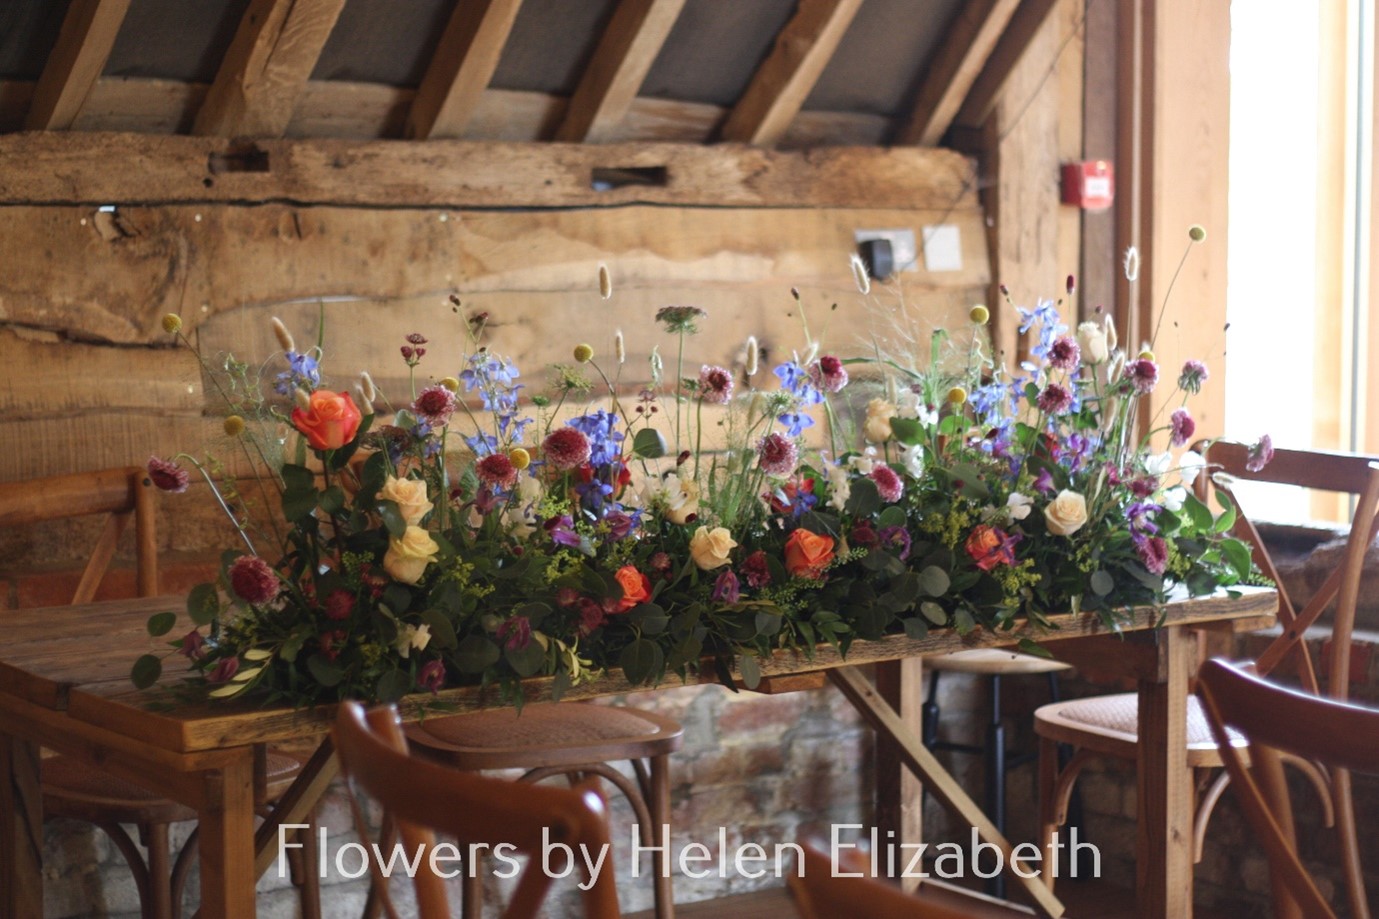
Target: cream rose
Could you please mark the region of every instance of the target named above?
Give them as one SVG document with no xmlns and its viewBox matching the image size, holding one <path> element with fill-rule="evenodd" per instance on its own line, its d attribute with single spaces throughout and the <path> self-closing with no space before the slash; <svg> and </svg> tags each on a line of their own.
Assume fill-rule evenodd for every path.
<svg viewBox="0 0 1379 919">
<path fill-rule="evenodd" d="M 1087 522 L 1087 511 L 1085 498 L 1082 494 L 1063 489 L 1044 509 L 1044 514 L 1048 531 L 1056 535 L 1071 536 Z"/>
<path fill-rule="evenodd" d="M 884 443 L 892 438 L 893 434 L 890 419 L 896 415 L 897 411 L 896 406 L 886 400 L 879 398 L 873 398 L 868 402 L 863 429 L 864 437 L 871 443 Z"/>
<path fill-rule="evenodd" d="M 410 524 L 402 537 L 392 537 L 383 561 L 383 565 L 388 574 L 397 581 L 408 584 L 416 584 L 420 579 L 425 569 L 439 551 L 439 546 L 425 529 Z"/>
<path fill-rule="evenodd" d="M 421 521 L 433 508 L 432 502 L 428 499 L 426 483 L 420 480 L 408 478 L 400 479 L 389 476 L 378 494 L 381 499 L 392 501 L 396 503 L 405 522 L 409 527 L 419 525 Z"/>
<path fill-rule="evenodd" d="M 701 525 L 696 531 L 690 542 L 691 557 L 701 570 L 711 570 L 728 564 L 731 550 L 738 545 L 726 528 L 718 527 L 711 530 Z"/>
<path fill-rule="evenodd" d="M 1105 362 L 1109 356 L 1109 345 L 1105 328 L 1099 323 L 1092 321 L 1087 321 L 1080 324 L 1077 329 L 1077 338 L 1082 354 L 1083 360 L 1090 364 L 1097 364 Z"/>
<path fill-rule="evenodd" d="M 673 475 L 666 478 L 666 518 L 672 523 L 683 525 L 691 515 L 697 515 L 699 508 L 699 488 L 696 482 L 689 480 L 682 480 Z"/>
</svg>

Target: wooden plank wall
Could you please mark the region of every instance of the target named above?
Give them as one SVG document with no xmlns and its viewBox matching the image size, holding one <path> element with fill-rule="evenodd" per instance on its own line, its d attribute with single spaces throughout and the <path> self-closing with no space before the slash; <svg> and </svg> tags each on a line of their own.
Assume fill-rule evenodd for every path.
<svg viewBox="0 0 1379 919">
<path fill-rule="evenodd" d="M 178 313 L 207 356 L 230 349 L 243 358 L 265 360 L 277 349 L 267 320 L 280 315 L 302 342 L 312 342 L 323 310 L 328 371 L 341 389 L 367 368 L 396 403 L 406 397 L 406 370 L 397 352 L 405 334 L 418 330 L 431 339 L 422 375 L 456 374 L 464 338 L 448 297 L 490 314 L 491 347 L 519 362 L 533 391 L 540 391 L 545 363 L 568 359 L 573 344 L 585 340 L 607 356 L 615 328 L 624 330 L 629 348 L 623 383 L 632 390 L 647 379 L 646 358 L 655 343 L 668 356 L 674 345 L 651 320 L 661 305 L 689 303 L 709 311 L 704 332 L 686 344 L 686 365 L 737 363 L 752 333 L 776 357 L 803 346 L 795 287 L 814 333 L 838 351 L 862 352 L 872 330 L 884 331 L 901 307 L 922 325 L 961 324 L 971 303 L 984 302 L 991 275 L 972 162 L 947 151 L 860 149 L 791 155 L 734 146 L 659 150 L 669 170 L 665 184 L 595 193 L 586 182 L 594 165 L 644 163 L 648 145 L 633 148 L 421 142 L 403 143 L 282 142 L 269 147 L 266 171 L 216 138 L 23 134 L 0 137 L 0 250 L 10 254 L 0 284 L 0 444 L 0 481 L 144 461 L 151 455 L 217 448 L 218 417 L 192 354 L 173 346 L 159 324 L 164 313 Z M 860 296 L 849 265 L 856 228 L 922 227 L 943 222 L 958 225 L 963 243 L 963 270 L 906 272 Z M 225 543 L 225 532 L 189 508 L 210 508 L 209 500 L 175 499 L 177 514 L 163 529 L 164 542 L 182 549 Z M 615 293 L 603 301 L 596 282 L 600 262 L 610 268 Z M 858 206 L 838 206 L 839 175 Z"/>
</svg>

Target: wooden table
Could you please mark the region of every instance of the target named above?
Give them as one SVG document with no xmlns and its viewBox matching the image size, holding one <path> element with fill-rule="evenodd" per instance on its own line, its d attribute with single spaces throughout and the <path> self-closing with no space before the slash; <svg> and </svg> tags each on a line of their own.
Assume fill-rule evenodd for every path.
<svg viewBox="0 0 1379 919">
<path fill-rule="evenodd" d="M 41 916 L 42 821 L 38 774 L 40 745 L 83 759 L 190 806 L 200 815 L 201 915 L 207 919 L 241 919 L 255 915 L 255 881 L 276 859 L 277 823 L 300 822 L 336 775 L 336 761 L 326 739 L 278 807 L 276 818 L 254 831 L 254 799 L 263 789 L 264 749 L 272 741 L 328 737 L 334 707 L 260 709 L 241 703 L 166 704 L 166 695 L 134 690 L 127 679 L 131 662 L 150 647 L 143 623 L 152 611 L 181 608 L 180 599 L 126 601 L 0 613 L 0 916 Z M 1190 913 L 1192 791 L 1185 761 L 1186 699 L 1191 663 L 1184 627 L 1258 626 L 1272 621 L 1277 595 L 1254 588 L 1234 598 L 1222 596 L 1175 602 L 1159 611 L 1141 610 L 1120 636 L 1110 635 L 1093 615 L 1054 616 L 1054 633 L 1022 627 L 999 635 L 978 631 L 964 638 L 943 630 L 918 641 L 899 636 L 880 642 L 858 642 L 845 660 L 830 648 L 819 648 L 811 659 L 783 653 L 762 665 L 762 674 L 785 689 L 802 674 L 823 671 L 879 732 L 883 748 L 877 767 L 899 763 L 913 771 L 936 796 L 1008 854 L 1011 848 L 988 819 L 919 742 L 914 728 L 920 698 L 917 661 L 928 655 L 1035 638 L 1074 661 L 1097 661 L 1137 677 L 1140 697 L 1139 828 L 1138 850 L 1140 915 L 1179 918 Z M 877 778 L 881 814 L 912 813 L 918 803 L 895 800 L 902 782 L 893 767 Z M 495 693 L 463 688 L 443 691 L 439 699 L 463 711 L 500 704 Z M 573 689 L 566 698 L 581 698 L 646 689 L 609 677 Z M 1061 916 L 1062 907 L 1040 882 L 1017 879 L 1047 916 Z M 525 690 L 531 700 L 548 695 L 548 680 L 532 680 Z M 879 662 L 880 692 L 856 665 Z M 404 715 L 415 714 L 427 696 L 404 700 Z M 162 681 L 168 685 L 181 677 L 174 658 Z M 883 696 L 886 689 L 899 692 L 899 710 Z"/>
</svg>

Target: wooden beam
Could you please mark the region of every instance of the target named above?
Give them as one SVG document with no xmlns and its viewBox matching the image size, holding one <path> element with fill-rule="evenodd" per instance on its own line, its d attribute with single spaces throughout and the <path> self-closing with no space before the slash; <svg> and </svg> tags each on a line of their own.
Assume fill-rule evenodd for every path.
<svg viewBox="0 0 1379 919">
<path fill-rule="evenodd" d="M 344 5 L 345 0 L 252 0 L 196 118 L 192 132 L 199 135 L 282 137 L 292 117 L 297 102 Z"/>
<path fill-rule="evenodd" d="M 461 135 L 478 105 L 496 68 L 521 4 L 521 0 L 462 0 L 455 9 L 414 99 L 404 130 L 407 139 L 457 138 Z"/>
<path fill-rule="evenodd" d="M 611 145 L 364 141 L 261 141 L 251 144 L 222 138 L 73 132 L 61 136 L 36 132 L 0 135 L 0 204 L 57 204 L 286 203 L 404 208 L 459 207 L 599 207 L 644 203 L 704 206 L 952 209 L 974 202 L 971 161 L 950 150 L 914 148 L 819 148 L 803 154 L 727 145 L 625 144 Z M 645 181 L 600 191 L 593 188 L 596 171 L 645 176 Z"/>
<path fill-rule="evenodd" d="M 976 128 L 983 124 L 995 109 L 1003 95 L 1011 75 L 1027 49 L 1057 4 L 1058 0 L 1023 0 L 1020 4 L 958 112 L 955 124 Z"/>
<path fill-rule="evenodd" d="M 723 129 L 723 140 L 766 146 L 775 145 L 784 134 L 827 65 L 861 4 L 861 0 L 799 0 L 797 12 L 777 37 L 773 50 L 757 70 L 742 97 L 734 107 Z"/>
<path fill-rule="evenodd" d="M 953 122 L 961 105 L 986 64 L 1019 4 L 1019 0 L 971 0 L 962 10 L 944 37 L 933 61 L 927 69 L 910 121 L 895 142 L 905 145 L 936 146 Z"/>
<path fill-rule="evenodd" d="M 685 4 L 685 0 L 622 0 L 612 18 L 571 100 L 564 119 L 555 135 L 555 140 L 573 142 L 600 142 L 627 113 L 641 85 Z"/>
<path fill-rule="evenodd" d="M 28 130 L 66 130 L 71 126 L 91 89 L 101 74 L 130 5 L 130 0 L 74 0 L 67 11 L 56 43 L 48 58 L 35 90 L 25 124 Z"/>
</svg>

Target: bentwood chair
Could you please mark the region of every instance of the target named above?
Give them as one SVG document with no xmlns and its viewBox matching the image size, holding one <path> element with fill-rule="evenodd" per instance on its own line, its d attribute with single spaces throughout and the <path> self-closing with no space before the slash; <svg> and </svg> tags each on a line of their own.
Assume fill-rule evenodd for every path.
<svg viewBox="0 0 1379 919">
<path fill-rule="evenodd" d="M 523 769 L 522 782 L 532 783 L 563 775 L 573 783 L 592 777 L 604 778 L 622 793 L 632 807 L 643 846 L 650 847 L 656 919 L 672 919 L 674 906 L 670 874 L 665 863 L 664 838 L 669 836 L 670 795 L 669 756 L 682 745 L 683 729 L 676 721 L 642 709 L 572 702 L 529 704 L 520 709 L 497 709 L 451 717 L 430 718 L 406 727 L 407 740 L 419 754 L 461 771 Z M 478 919 L 482 912 L 483 889 L 481 872 L 467 872 L 462 913 L 468 919 Z M 630 760 L 636 783 L 609 764 Z"/>
<path fill-rule="evenodd" d="M 174 867 L 170 855 L 169 826 L 196 819 L 195 810 L 60 753 L 42 760 L 41 775 L 44 816 L 85 821 L 101 828 L 120 851 L 132 871 L 145 919 L 171 919 L 179 915 L 182 889 L 190 863 L 191 841 L 184 847 Z M 135 584 L 138 597 L 156 596 L 158 591 L 157 546 L 152 490 L 143 468 L 127 467 L 0 484 L 0 527 L 25 527 L 48 521 L 105 515 L 105 522 L 72 598 L 73 605 L 93 601 L 114 558 L 120 537 L 132 519 L 135 526 Z M 273 801 L 285 791 L 302 767 L 296 758 L 270 751 L 267 756 L 267 801 Z M 301 871 L 303 917 L 319 917 L 318 882 L 313 871 Z M 123 825 L 134 825 L 148 854 L 147 861 Z M 314 846 L 314 834 L 304 833 L 304 853 Z"/>
<path fill-rule="evenodd" d="M 1343 563 L 1316 592 L 1303 610 L 1297 612 L 1255 527 L 1237 501 L 1237 534 L 1250 540 L 1257 565 L 1278 585 L 1282 632 L 1254 662 L 1259 673 L 1267 674 L 1287 658 L 1294 658 L 1303 687 L 1314 695 L 1319 693 L 1315 672 L 1302 636 L 1334 599 L 1338 599 L 1326 661 L 1330 696 L 1344 700 L 1349 688 L 1350 648 L 1357 593 L 1341 587 L 1360 577 L 1366 551 L 1379 530 L 1376 506 L 1379 502 L 1379 466 L 1374 457 L 1307 451 L 1276 450 L 1273 461 L 1260 472 L 1245 468 L 1247 452 L 1244 445 L 1220 442 L 1207 451 L 1208 469 L 1226 473 L 1217 477 L 1217 485 L 1230 493 L 1230 477 L 1286 484 L 1358 496 Z M 1137 757 L 1138 712 L 1135 694 L 1118 694 L 1047 705 L 1036 711 L 1036 732 L 1040 737 L 1040 779 L 1041 841 L 1049 851 L 1044 864 L 1049 864 L 1057 828 L 1065 822 L 1070 791 L 1078 775 L 1093 756 L 1104 755 L 1132 761 Z M 1199 774 L 1199 797 L 1194 825 L 1195 855 L 1200 862 L 1207 823 L 1215 804 L 1232 778 L 1230 772 L 1219 773 L 1209 786 L 1206 772 L 1224 766 L 1223 751 L 1205 716 L 1197 696 L 1191 696 L 1187 724 L 1187 765 Z M 1357 843 L 1349 779 L 1343 773 L 1328 780 L 1304 759 L 1289 759 L 1317 786 L 1336 824 L 1352 899 L 1362 902 Z M 1063 770 L 1056 765 L 1056 744 L 1072 744 L 1077 751 Z M 1367 910 L 1355 913 L 1363 919 L 1369 915 Z M 1046 882 L 1054 884 L 1051 871 Z"/>
<path fill-rule="evenodd" d="M 345 702 L 340 708 L 333 736 L 346 779 L 380 804 L 399 834 L 406 853 L 423 852 L 413 882 L 420 919 L 449 919 L 451 914 L 444 882 L 433 859 L 424 856 L 436 850 L 435 830 L 458 839 L 460 851 L 471 851 L 475 845 L 510 846 L 512 854 L 529 856 L 504 919 L 535 919 L 554 879 L 542 867 L 542 848 L 547 837 L 576 851 L 606 852 L 610 844 L 606 804 L 591 783 L 582 783 L 571 789 L 522 785 L 463 772 L 408 753 L 408 746 L 395 708 L 385 707 L 366 712 L 359 703 Z M 620 916 L 612 872 L 604 871 L 595 876 L 582 896 L 586 919 L 616 919 Z M 370 858 L 375 884 L 390 919 L 397 917 L 378 861 Z M 357 830 L 368 842 L 369 827 L 355 807 Z"/>
<path fill-rule="evenodd" d="M 1275 913 L 1280 916 L 1302 915 L 1312 919 L 1335 919 L 1336 915 L 1301 862 L 1294 837 L 1293 818 L 1286 785 L 1280 781 L 1283 753 L 1324 763 L 1334 779 L 1355 772 L 1379 774 L 1379 711 L 1278 686 L 1262 679 L 1243 666 L 1215 658 L 1202 666 L 1199 676 L 1198 693 L 1209 724 L 1223 750 L 1225 767 L 1232 779 L 1232 789 L 1269 860 L 1274 887 Z M 1363 887 L 1348 890 L 1352 915 L 1366 915 L 1367 907 Z M 1226 742 L 1232 730 L 1248 741 L 1248 752 Z"/>
<path fill-rule="evenodd" d="M 800 843 L 802 854 L 796 872 L 787 879 L 801 919 L 841 919 L 845 917 L 865 917 L 869 919 L 1013 919 L 1037 915 L 1031 909 L 927 879 L 922 880 L 916 893 L 906 893 L 898 885 L 872 876 L 870 858 L 851 847 L 833 851 L 820 841 L 805 840 Z"/>
</svg>

